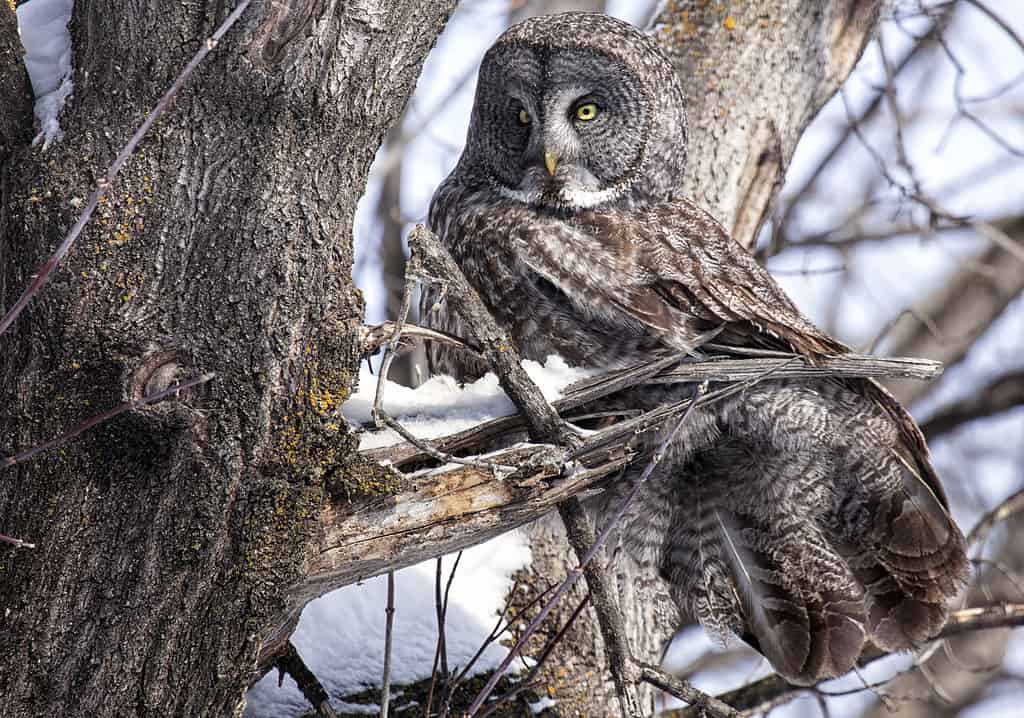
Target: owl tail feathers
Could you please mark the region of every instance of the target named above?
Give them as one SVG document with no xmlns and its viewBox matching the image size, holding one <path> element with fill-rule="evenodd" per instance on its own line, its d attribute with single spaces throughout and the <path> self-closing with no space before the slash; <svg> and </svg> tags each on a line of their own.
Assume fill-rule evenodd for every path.
<svg viewBox="0 0 1024 718">
<path fill-rule="evenodd" d="M 736 633 L 769 660 L 775 670 L 793 684 L 810 685 L 821 680 L 846 673 L 853 668 L 861 652 L 865 639 L 864 595 L 859 585 L 845 569 L 841 558 L 829 549 L 818 532 L 808 525 L 794 524 L 778 532 L 751 523 L 750 519 L 716 512 L 721 544 L 721 556 L 731 575 L 739 610 Z"/>
<path fill-rule="evenodd" d="M 948 618 L 948 605 L 965 587 L 968 575 L 965 539 L 948 514 L 944 499 L 933 490 L 928 474 L 930 467 L 913 463 L 901 452 L 895 449 L 891 455 L 904 479 L 892 489 L 875 491 L 860 509 L 872 520 L 859 524 L 863 531 L 852 536 L 848 526 L 833 536 L 833 543 L 866 592 L 865 610 L 867 627 L 873 642 L 883 649 L 893 651 L 917 648 L 940 632 Z"/>
<path fill-rule="evenodd" d="M 872 521 L 855 523 L 865 531 L 853 544 L 848 526 L 841 537 L 827 517 L 795 508 L 786 521 L 770 520 L 719 507 L 713 511 L 713 519 L 702 522 L 705 553 L 718 559 L 715 574 L 725 577 L 730 592 L 712 589 L 705 577 L 706 601 L 697 603 L 696 617 L 713 630 L 727 627 L 765 656 L 780 675 L 795 685 L 811 685 L 853 670 L 868 638 L 887 652 L 917 648 L 940 632 L 948 616 L 948 603 L 961 591 L 967 577 L 963 538 L 947 514 L 942 500 L 912 476 L 906 485 L 870 495 L 867 508 Z"/>
</svg>

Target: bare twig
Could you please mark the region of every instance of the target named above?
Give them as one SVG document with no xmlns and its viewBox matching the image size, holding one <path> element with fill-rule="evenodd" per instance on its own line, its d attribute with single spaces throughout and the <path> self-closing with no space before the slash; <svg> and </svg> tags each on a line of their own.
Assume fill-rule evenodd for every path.
<svg viewBox="0 0 1024 718">
<path fill-rule="evenodd" d="M 640 669 L 641 679 L 667 692 L 689 704 L 691 710 L 698 716 L 711 715 L 733 718 L 739 718 L 740 714 L 732 705 L 718 697 L 711 696 L 694 688 L 691 684 L 681 679 L 671 676 L 651 665 L 643 665 Z"/>
<path fill-rule="evenodd" d="M 402 337 L 436 342 L 450 345 L 474 355 L 479 355 L 479 351 L 458 337 L 436 330 L 404 322 L 402 329 Z M 360 343 L 362 356 L 366 356 L 374 354 L 385 344 L 389 343 L 393 337 L 396 329 L 395 322 L 388 321 L 378 325 L 362 325 L 360 332 Z M 403 347 L 396 348 L 401 351 Z"/>
<path fill-rule="evenodd" d="M 11 544 L 16 548 L 24 548 L 35 549 L 37 544 L 20 539 L 0 534 L 0 542 Z"/>
<path fill-rule="evenodd" d="M 549 441 L 564 446 L 572 446 L 579 443 L 579 438 L 554 410 L 520 365 L 518 354 L 506 333 L 500 330 L 456 264 L 428 229 L 419 224 L 409 236 L 408 242 L 412 258 L 411 264 L 425 282 L 442 280 L 448 289 L 447 302 L 460 314 L 473 333 L 487 362 L 494 370 L 504 391 L 524 415 L 531 437 L 538 441 Z"/>
<path fill-rule="evenodd" d="M 323 686 L 312 671 L 307 666 L 289 639 L 282 652 L 274 662 L 280 672 L 281 678 L 286 673 L 293 678 L 303 695 L 315 709 L 318 716 L 322 718 L 336 718 L 336 714 L 330 704 L 329 697 Z"/>
<path fill-rule="evenodd" d="M 397 350 L 402 337 L 404 325 L 408 317 L 415 288 L 415 277 L 412 272 L 408 272 L 405 280 L 402 301 L 398 316 L 393 325 L 393 330 L 390 338 L 387 343 L 385 354 L 379 373 L 372 412 L 373 421 L 379 426 L 384 426 L 383 393 L 390 367 L 396 355 Z"/>
<path fill-rule="evenodd" d="M 101 424 L 119 415 L 139 408 L 159 402 L 179 392 L 211 381 L 216 375 L 211 372 L 199 376 L 150 395 L 134 400 L 124 402 L 83 422 L 71 430 L 53 439 L 14 455 L 0 460 L 0 469 L 9 468 L 22 462 L 42 452 L 66 443 L 97 425 Z"/>
<path fill-rule="evenodd" d="M 922 359 L 869 357 L 853 355 L 823 359 L 816 365 L 810 365 L 802 358 L 783 352 L 755 352 L 751 358 L 710 357 L 707 361 L 680 364 L 681 357 L 672 357 L 642 364 L 577 382 L 566 389 L 564 397 L 552 405 L 562 416 L 582 405 L 632 387 L 652 384 L 718 382 L 728 383 L 741 382 L 763 376 L 769 371 L 774 378 L 787 378 L 864 377 L 885 378 L 902 377 L 928 381 L 940 375 L 943 367 L 940 363 Z M 374 460 L 388 463 L 397 468 L 413 465 L 431 458 L 441 461 L 459 461 L 452 453 L 479 450 L 497 437 L 522 430 L 526 424 L 520 416 L 498 418 L 428 443 L 417 440 L 402 444 L 368 450 L 363 454 Z M 708 348 L 719 350 L 717 346 L 707 344 Z M 740 354 L 735 348 L 728 351 Z"/>
<path fill-rule="evenodd" d="M 425 710 L 425 718 L 429 718 L 432 710 L 434 693 L 440 664 L 441 677 L 446 687 L 449 677 L 447 657 L 446 634 L 446 623 L 447 609 L 450 589 L 462 555 L 461 550 L 457 555 L 442 595 L 441 582 L 443 563 L 443 557 L 437 557 L 436 562 L 435 587 L 435 607 L 437 620 L 438 634 Z"/>
<path fill-rule="evenodd" d="M 983 516 L 975 525 L 969 533 L 966 539 L 968 547 L 984 544 L 993 528 L 998 524 L 1010 518 L 1016 514 L 1024 510 L 1024 490 L 1020 490 L 1003 501 L 995 508 Z"/>
<path fill-rule="evenodd" d="M 538 675 L 555 648 L 559 645 L 568 631 L 590 601 L 589 592 L 580 602 L 558 632 L 547 641 L 535 663 L 525 678 L 520 681 L 516 686 L 495 700 L 478 718 L 486 718 L 502 706 L 513 700 L 527 690 L 531 689 L 535 686 Z"/>
<path fill-rule="evenodd" d="M 980 11 L 985 15 L 1010 37 L 1020 50 L 1024 53 L 1024 38 L 1006 21 L 1000 16 L 993 11 L 984 3 L 979 0 L 964 0 Z"/>
<path fill-rule="evenodd" d="M 387 577 L 387 601 L 385 611 L 385 632 L 384 661 L 381 692 L 380 718 L 388 718 L 390 701 L 391 665 L 393 637 L 393 625 L 395 610 L 395 582 L 394 571 L 389 571 Z"/>
<path fill-rule="evenodd" d="M 448 716 L 456 688 L 465 678 L 487 648 L 502 635 L 510 630 L 517 622 L 517 618 L 512 618 L 506 621 L 506 617 L 509 613 L 512 606 L 512 598 L 516 593 L 520 584 L 517 579 L 508 593 L 508 599 L 490 635 L 483 641 L 474 655 L 448 685 L 445 698 L 440 711 L 442 718 Z M 518 611 L 519 615 L 530 610 L 548 596 L 555 587 L 553 583 L 534 596 L 523 606 Z M 528 683 L 532 679 L 528 676 L 524 683 Z"/>
<path fill-rule="evenodd" d="M 948 432 L 971 421 L 1003 412 L 1016 407 L 1024 405 L 1024 370 L 1007 374 L 974 391 L 970 395 L 955 403 L 940 410 L 921 424 L 921 430 L 929 440 Z"/>
<path fill-rule="evenodd" d="M 601 537 L 596 537 L 582 505 L 577 497 L 573 497 L 559 504 L 559 512 L 566 529 L 567 537 L 577 556 L 585 576 L 590 595 L 594 603 L 604 642 L 604 649 L 623 715 L 640 718 L 642 710 L 636 686 L 637 676 L 634 667 L 634 660 L 628 645 L 616 591 L 610 584 L 608 573 L 596 558 L 597 553 L 593 546 L 606 542 L 608 533 L 615 523 L 618 516 L 606 525 Z M 625 507 L 630 503 L 631 497 L 622 502 Z"/>
<path fill-rule="evenodd" d="M 40 291 L 60 262 L 70 249 L 90 219 L 101 199 L 110 188 L 125 163 L 154 123 L 170 106 L 173 100 L 197 67 L 216 46 L 220 40 L 235 23 L 250 4 L 251 0 L 242 0 L 210 37 L 202 45 L 125 145 L 121 149 L 89 197 L 78 218 L 56 250 L 38 270 L 33 281 L 0 321 L 0 336 L 10 327 L 33 297 Z"/>
<path fill-rule="evenodd" d="M 583 574 L 583 569 L 593 558 L 607 540 L 615 524 L 619 521 L 638 492 L 662 459 L 666 451 L 682 426 L 689 418 L 697 402 L 694 401 L 667 435 L 642 472 L 635 482 L 630 492 L 621 503 L 619 509 L 591 545 L 578 566 L 571 571 L 523 632 L 507 656 L 492 674 L 469 708 L 468 715 L 474 716 L 509 666 L 522 649 L 528 639 L 537 629 L 558 601 L 578 580 Z"/>
<path fill-rule="evenodd" d="M 852 135 L 854 127 L 865 124 L 877 112 L 886 96 L 886 87 L 878 90 L 864 109 L 852 122 L 848 122 L 842 133 L 834 141 L 805 181 L 788 199 L 781 216 L 775 224 L 771 246 L 767 249 L 769 254 L 777 254 L 787 244 L 784 240 L 785 228 L 789 225 L 795 210 L 816 186 L 827 167 L 831 166 Z M 949 23 L 955 3 L 951 3 L 944 7 L 927 32 L 920 39 L 916 41 L 891 70 L 891 78 L 897 77 L 925 50 L 934 46 L 936 36 L 944 30 Z"/>
<path fill-rule="evenodd" d="M 385 426 L 393 430 L 414 447 L 433 458 L 444 463 L 454 463 L 485 468 L 496 473 L 514 471 L 515 467 L 498 464 L 478 458 L 462 458 L 439 450 L 428 441 L 420 439 L 407 430 L 402 424 L 382 411 L 377 414 Z"/>
</svg>

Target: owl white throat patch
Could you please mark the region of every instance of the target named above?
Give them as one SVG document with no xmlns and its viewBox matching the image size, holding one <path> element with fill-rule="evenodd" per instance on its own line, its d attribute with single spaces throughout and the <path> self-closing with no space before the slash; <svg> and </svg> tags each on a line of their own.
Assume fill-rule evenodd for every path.
<svg viewBox="0 0 1024 718">
<path fill-rule="evenodd" d="M 562 205 L 583 209 L 590 209 L 615 199 L 621 194 L 621 189 L 617 187 L 601 189 L 569 188 L 563 187 L 558 190 L 558 197 Z M 499 192 L 505 197 L 525 204 L 529 206 L 535 206 L 543 204 L 544 193 L 536 190 L 529 191 L 498 185 Z"/>
</svg>

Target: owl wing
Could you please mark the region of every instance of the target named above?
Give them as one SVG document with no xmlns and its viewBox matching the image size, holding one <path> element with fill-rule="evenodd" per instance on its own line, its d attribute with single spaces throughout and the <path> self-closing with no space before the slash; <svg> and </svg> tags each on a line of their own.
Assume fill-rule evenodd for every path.
<svg viewBox="0 0 1024 718">
<path fill-rule="evenodd" d="M 824 355 L 848 353 L 847 347 L 819 329 L 803 315 L 763 266 L 728 235 L 724 229 L 711 215 L 688 200 L 683 199 L 660 205 L 639 215 L 627 240 L 638 247 L 638 261 L 642 263 L 650 294 L 685 311 L 695 311 L 723 325 L 736 342 L 794 351 L 812 360 Z"/>
<path fill-rule="evenodd" d="M 809 468 L 788 478 L 811 486 L 822 477 L 833 508 L 823 512 L 794 500 L 791 513 L 805 538 L 803 553 L 827 553 L 833 566 L 838 556 L 855 581 L 830 599 L 807 590 L 825 581 L 804 558 L 804 586 L 789 588 L 781 578 L 786 570 L 781 540 L 766 548 L 745 542 L 743 537 L 760 535 L 752 523 L 745 531 L 725 530 L 719 520 L 719 539 L 732 549 L 732 570 L 747 610 L 743 611 L 747 629 L 779 666 L 789 666 L 792 678 L 804 681 L 830 675 L 851 665 L 859 651 L 845 627 L 853 615 L 847 611 L 858 590 L 864 589 L 864 624 L 875 642 L 888 649 L 916 646 L 939 631 L 945 622 L 947 601 L 957 594 L 965 580 L 964 539 L 950 517 L 943 488 L 932 467 L 924 439 L 909 413 L 878 382 L 868 379 L 822 381 L 794 407 L 785 409 L 776 389 L 766 385 L 760 421 L 751 421 L 755 410 L 750 394 L 734 407 L 729 432 L 737 438 L 744 426 L 758 435 L 739 440 L 757 448 L 767 441 L 811 448 Z M 850 351 L 805 318 L 763 267 L 727 235 L 717 221 L 688 201 L 680 201 L 651 210 L 643 219 L 642 256 L 659 295 L 680 306 L 700 305 L 750 343 L 779 345 L 811 359 Z M 777 604 L 806 611 L 802 630 L 791 614 L 763 615 L 749 607 Z M 809 636 L 807 643 L 779 640 L 780 627 Z M 751 487 L 759 476 L 740 477 L 742 467 L 732 465 L 732 480 Z M 816 412 L 825 424 L 843 428 L 833 432 L 806 424 Z M 818 611 L 825 618 L 815 619 L 815 602 L 831 609 Z M 760 436 L 759 431 L 782 433 L 781 437 Z M 770 578 L 743 582 L 743 576 Z"/>
<path fill-rule="evenodd" d="M 707 625 L 730 625 L 762 651 L 789 680 L 805 684 L 847 671 L 857 659 L 864 633 L 891 651 L 916 646 L 940 630 L 947 614 L 946 602 L 965 584 L 964 538 L 949 517 L 945 497 L 917 425 L 899 403 L 873 380 L 851 379 L 785 385 L 766 381 L 718 408 L 723 440 L 681 468 L 702 477 L 686 484 L 688 496 L 680 505 L 688 518 L 666 535 L 661 568 L 681 604 Z M 640 322 L 674 347 L 705 327 L 724 326 L 718 341 L 796 351 L 811 360 L 850 351 L 804 317 L 764 268 L 727 235 L 712 217 L 688 201 L 678 201 L 642 212 L 581 214 L 569 222 L 537 227 L 518 252 L 528 267 L 556 285 L 580 311 L 619 316 L 622 322 Z M 774 495 L 778 515 L 764 515 L 765 507 L 749 505 L 751 491 L 763 499 Z M 694 515 L 694 500 L 708 515 Z"/>
</svg>

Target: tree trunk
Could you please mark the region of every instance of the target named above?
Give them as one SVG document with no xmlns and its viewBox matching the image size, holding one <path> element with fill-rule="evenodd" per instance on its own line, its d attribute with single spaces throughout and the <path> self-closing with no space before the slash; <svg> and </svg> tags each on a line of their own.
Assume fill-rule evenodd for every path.
<svg viewBox="0 0 1024 718">
<path fill-rule="evenodd" d="M 27 448 L 126 398 L 137 398 L 192 375 L 213 371 L 218 377 L 202 389 L 122 417 L 62 448 L 8 471 L 0 484 L 0 531 L 38 542 L 37 551 L 2 549 L 0 690 L 6 716 L 73 715 L 228 715 L 238 712 L 264 639 L 297 610 L 283 598 L 303 578 L 304 562 L 318 534 L 321 507 L 381 488 L 380 472 L 359 461 L 333 415 L 356 375 L 361 304 L 351 285 L 351 220 L 375 149 L 404 106 L 424 58 L 455 2 L 294 0 L 282 3 L 256 1 L 196 74 L 123 171 L 96 217 L 44 291 L 0 342 L 0 452 Z M 63 118 L 66 139 L 45 155 L 21 145 L 6 165 L 0 236 L 3 305 L 9 307 L 67 228 L 108 162 L 234 3 L 141 2 L 117 4 L 78 0 L 72 23 L 76 93 Z M 5 110 L 23 98 L 3 84 Z"/>
<path fill-rule="evenodd" d="M 875 28 L 882 4 L 881 0 L 830 0 L 823 2 L 784 0 L 726 4 L 690 0 L 671 3 L 656 23 L 658 37 L 675 62 L 687 96 L 689 123 L 689 167 L 684 184 L 684 193 L 717 217 L 741 245 L 752 247 L 762 222 L 767 218 L 797 144 L 808 123 L 841 86 L 860 57 Z"/>
<path fill-rule="evenodd" d="M 13 152 L 14 148 L 24 144 L 30 137 L 31 124 L 32 100 L 28 77 L 23 62 L 23 51 L 18 33 L 16 15 L 12 7 L 4 3 L 0 8 L 0 97 L 5 101 L 4 110 L 0 115 L 0 167 L 7 167 L 6 159 Z"/>
</svg>

